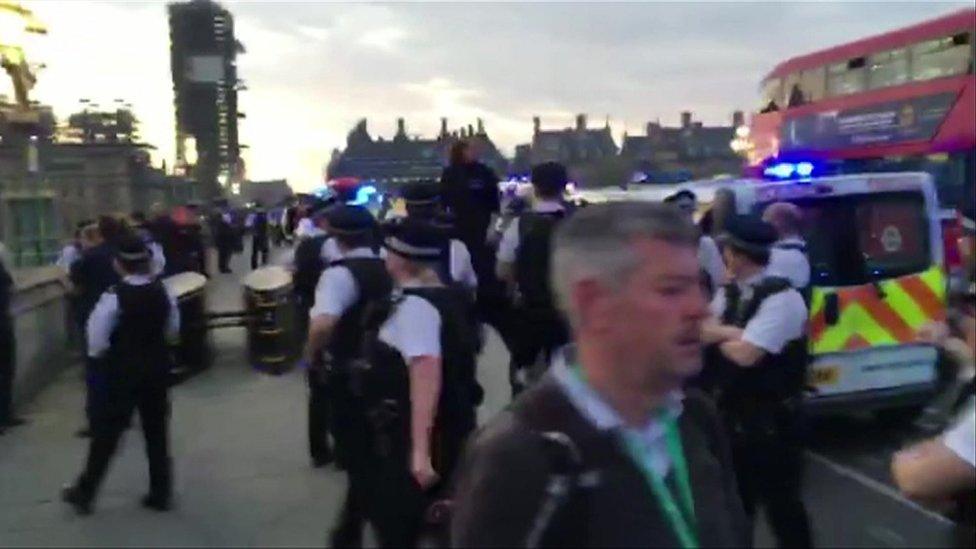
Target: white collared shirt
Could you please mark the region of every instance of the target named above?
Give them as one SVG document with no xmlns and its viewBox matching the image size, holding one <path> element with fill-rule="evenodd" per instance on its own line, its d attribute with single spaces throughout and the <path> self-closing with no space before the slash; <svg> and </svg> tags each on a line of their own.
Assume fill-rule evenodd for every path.
<svg viewBox="0 0 976 549">
<path fill-rule="evenodd" d="M 515 217 L 511 222 L 503 233 L 496 256 L 499 262 L 511 264 L 515 262 L 518 249 L 520 244 L 519 229 L 519 218 Z M 552 213 L 564 211 L 565 207 L 561 202 L 550 200 L 540 200 L 533 205 L 532 211 L 536 213 Z"/>
<path fill-rule="evenodd" d="M 117 294 L 110 290 L 103 293 L 89 316 L 86 327 L 89 357 L 98 358 L 104 355 L 109 349 L 111 342 L 111 336 L 117 325 L 119 317 L 119 303 Z M 174 339 L 179 335 L 180 325 L 180 318 L 178 306 L 175 298 L 168 290 L 166 291 L 170 304 L 170 308 L 166 324 L 166 339 Z M 154 281 L 154 277 L 141 275 L 129 275 L 122 279 L 124 283 L 135 286 L 147 285 Z"/>
<path fill-rule="evenodd" d="M 648 418 L 646 425 L 640 428 L 629 427 L 616 411 L 602 396 L 570 370 L 571 366 L 564 355 L 571 355 L 571 349 L 565 353 L 559 353 L 554 360 L 551 368 L 552 374 L 562 390 L 572 404 L 590 424 L 600 431 L 617 431 L 631 434 L 643 445 L 646 455 L 650 461 L 648 465 L 662 478 L 667 477 L 672 465 L 666 442 L 666 425 L 656 413 Z M 675 390 L 668 395 L 663 412 L 676 420 L 681 415 L 683 408 L 683 392 Z"/>
<path fill-rule="evenodd" d="M 407 294 L 398 303 L 388 319 L 382 325 L 379 332 L 379 339 L 397 350 L 408 364 L 410 360 L 425 356 L 438 358 L 442 355 L 440 336 L 442 320 L 438 311 L 430 302 L 421 297 Z M 401 288 L 424 287 L 425 285 L 417 281 L 411 281 L 402 285 Z"/>
<path fill-rule="evenodd" d="M 315 292 L 315 302 L 309 313 L 310 318 L 321 316 L 328 316 L 339 317 L 359 299 L 359 288 L 349 268 L 343 265 L 335 265 L 324 270 L 318 280 Z M 377 257 L 371 248 L 360 247 L 350 250 L 344 254 L 342 258 L 360 258 Z"/>
<path fill-rule="evenodd" d="M 773 354 L 780 353 L 786 344 L 803 336 L 806 329 L 807 309 L 802 297 L 795 289 L 788 289 L 766 298 L 744 328 L 742 340 Z M 740 304 L 752 298 L 754 287 L 762 281 L 766 274 L 761 272 L 742 282 L 736 282 L 740 290 Z M 724 286 L 718 290 L 709 306 L 711 314 L 720 321 L 727 306 Z"/>
<path fill-rule="evenodd" d="M 790 237 L 779 240 L 773 244 L 770 254 L 770 259 L 766 271 L 769 276 L 776 276 L 789 280 L 792 286 L 797 289 L 804 289 L 810 283 L 810 264 L 806 253 L 796 249 L 786 249 L 782 247 L 799 245 L 805 248 L 806 244 L 802 238 L 796 237 Z"/>
</svg>

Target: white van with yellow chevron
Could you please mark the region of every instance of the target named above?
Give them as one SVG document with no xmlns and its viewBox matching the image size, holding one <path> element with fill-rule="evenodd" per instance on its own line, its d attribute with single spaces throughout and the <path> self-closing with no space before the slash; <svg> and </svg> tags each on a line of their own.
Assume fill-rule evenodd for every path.
<svg viewBox="0 0 976 549">
<path fill-rule="evenodd" d="M 860 410 L 918 406 L 932 396 L 937 384 L 937 350 L 918 341 L 917 332 L 924 324 L 945 319 L 946 278 L 943 266 L 943 248 L 936 195 L 930 175 L 922 173 L 895 173 L 838 176 L 787 182 L 737 180 L 717 191 L 713 205 L 717 227 L 728 211 L 740 214 L 759 213 L 770 203 L 784 201 L 794 203 L 804 211 L 803 225 L 811 267 L 809 334 L 809 384 L 813 390 L 807 402 L 813 411 L 832 411 L 854 407 Z"/>
</svg>

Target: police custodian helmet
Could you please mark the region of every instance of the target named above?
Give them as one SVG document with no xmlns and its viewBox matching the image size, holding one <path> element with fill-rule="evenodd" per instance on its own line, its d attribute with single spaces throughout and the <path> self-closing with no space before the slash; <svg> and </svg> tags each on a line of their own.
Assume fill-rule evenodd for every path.
<svg viewBox="0 0 976 549">
<path fill-rule="evenodd" d="M 726 219 L 724 231 L 718 238 L 720 245 L 728 245 L 741 250 L 756 252 L 768 251 L 772 245 L 778 239 L 774 228 L 768 223 L 755 216 L 747 215 L 737 215 Z"/>
<path fill-rule="evenodd" d="M 386 225 L 384 246 L 389 252 L 394 253 L 408 259 L 420 261 L 435 261 L 440 259 L 445 239 L 444 230 L 426 221 L 408 218 Z"/>
</svg>

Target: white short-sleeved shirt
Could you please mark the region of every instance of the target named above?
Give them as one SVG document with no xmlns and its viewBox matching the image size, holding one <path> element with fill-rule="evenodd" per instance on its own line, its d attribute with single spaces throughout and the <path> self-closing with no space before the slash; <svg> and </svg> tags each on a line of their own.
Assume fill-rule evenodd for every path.
<svg viewBox="0 0 976 549">
<path fill-rule="evenodd" d="M 323 233 L 314 223 L 310 217 L 303 217 L 298 223 L 293 233 L 299 238 L 310 238 Z"/>
<path fill-rule="evenodd" d="M 519 218 L 515 217 L 505 230 L 500 241 L 496 257 L 499 262 L 511 264 L 515 262 L 518 249 L 520 244 L 519 239 Z M 533 205 L 532 211 L 538 213 L 552 213 L 566 210 L 562 203 L 555 201 L 542 200 Z"/>
<path fill-rule="evenodd" d="M 359 297 L 359 289 L 351 272 L 346 266 L 338 265 L 325 269 L 320 276 L 315 291 L 315 302 L 309 313 L 310 318 L 321 316 L 330 316 L 339 317 L 356 302 Z M 364 257 L 375 257 L 374 252 L 368 248 L 355 248 L 343 256 L 349 258 Z"/>
<path fill-rule="evenodd" d="M 709 276 L 713 292 L 726 283 L 726 268 L 720 251 L 712 236 L 704 235 L 699 240 L 698 257 L 700 266 Z"/>
<path fill-rule="evenodd" d="M 342 259 L 343 255 L 342 251 L 340 249 L 336 238 L 332 237 L 333 238 L 326 238 L 322 245 L 320 256 L 326 265 L 330 264 L 335 261 Z"/>
<path fill-rule="evenodd" d="M 756 313 L 745 326 L 742 340 L 773 354 L 781 353 L 786 344 L 803 336 L 806 329 L 807 309 L 802 297 L 796 290 L 791 288 L 767 297 L 760 306 Z M 710 305 L 710 311 L 715 318 L 721 319 L 727 304 L 724 288 L 719 288 Z M 752 296 L 751 288 L 763 280 L 761 274 L 739 285 L 743 290 L 743 300 Z"/>
<path fill-rule="evenodd" d="M 972 466 L 976 467 L 976 399 L 971 398 L 967 405 L 962 409 L 953 426 L 944 433 L 942 440 L 944 445 L 963 460 Z"/>
<path fill-rule="evenodd" d="M 117 294 L 113 291 L 106 291 L 102 295 L 89 316 L 86 327 L 86 333 L 88 345 L 88 355 L 92 358 L 99 358 L 107 352 L 111 343 L 111 336 L 116 327 L 119 317 L 119 303 Z M 175 297 L 167 291 L 167 295 L 170 302 L 170 309 L 166 325 L 166 338 L 175 338 L 179 334 L 180 326 L 180 319 L 178 306 Z M 123 279 L 124 283 L 137 286 L 146 285 L 153 281 L 152 277 L 137 275 L 130 275 Z"/>
<path fill-rule="evenodd" d="M 407 363 L 413 359 L 424 356 L 433 357 L 441 357 L 441 343 L 440 339 L 441 319 L 439 312 L 430 302 L 416 295 L 406 295 L 397 305 L 389 317 L 380 328 L 379 339 L 397 350 Z"/>
<path fill-rule="evenodd" d="M 801 245 L 805 247 L 805 241 L 799 238 L 786 238 L 778 241 L 774 244 L 770 254 L 770 260 L 766 270 L 768 275 L 786 278 L 794 288 L 801 289 L 806 287 L 810 280 L 810 264 L 805 252 L 795 249 L 786 249 L 785 246 Z"/>
<path fill-rule="evenodd" d="M 63 247 L 55 264 L 66 272 L 70 272 L 72 265 L 81 258 L 82 254 L 79 248 L 76 244 L 70 244 Z"/>
<path fill-rule="evenodd" d="M 468 289 L 476 289 L 478 285 L 478 279 L 472 265 L 470 252 L 465 244 L 459 240 L 452 239 L 450 243 L 449 256 L 449 272 L 452 280 Z"/>
</svg>

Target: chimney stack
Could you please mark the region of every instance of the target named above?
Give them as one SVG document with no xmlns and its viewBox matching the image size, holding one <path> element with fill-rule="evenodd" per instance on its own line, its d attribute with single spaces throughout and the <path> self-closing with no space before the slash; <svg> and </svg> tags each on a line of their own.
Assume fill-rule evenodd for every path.
<svg viewBox="0 0 976 549">
<path fill-rule="evenodd" d="M 477 121 L 477 134 L 480 135 L 485 135 L 484 122 L 482 118 L 478 118 Z"/>
<path fill-rule="evenodd" d="M 585 131 L 587 127 L 587 118 L 585 114 L 578 114 L 576 118 L 576 127 L 577 131 Z"/>
<path fill-rule="evenodd" d="M 732 124 L 733 128 L 737 128 L 745 124 L 745 120 L 743 111 L 739 110 L 733 112 L 732 119 Z"/>
<path fill-rule="evenodd" d="M 534 115 L 533 120 L 534 130 L 534 134 L 539 134 L 541 130 L 541 121 L 540 117 Z"/>
<path fill-rule="evenodd" d="M 681 114 L 681 126 L 684 130 L 691 126 L 692 118 L 692 113 L 689 111 L 682 111 Z"/>
<path fill-rule="evenodd" d="M 448 135 L 448 120 L 446 117 L 442 117 L 441 120 L 441 126 L 440 135 L 443 137 Z"/>
<path fill-rule="evenodd" d="M 406 135 L 405 126 L 405 119 L 403 118 L 398 118 L 397 121 L 397 135 L 400 136 L 404 136 Z"/>
<path fill-rule="evenodd" d="M 474 137 L 475 133 L 474 132 L 474 127 L 470 124 L 468 124 L 467 129 L 468 138 L 469 137 Z"/>
</svg>

